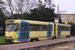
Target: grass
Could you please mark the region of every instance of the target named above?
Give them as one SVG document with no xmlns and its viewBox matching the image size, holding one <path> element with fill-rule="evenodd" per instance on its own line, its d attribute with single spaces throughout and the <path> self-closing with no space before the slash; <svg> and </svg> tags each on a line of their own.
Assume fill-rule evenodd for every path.
<svg viewBox="0 0 75 50">
<path fill-rule="evenodd" d="M 0 36 L 0 43 L 5 43 L 4 38 L 6 37 L 4 36 Z"/>
</svg>

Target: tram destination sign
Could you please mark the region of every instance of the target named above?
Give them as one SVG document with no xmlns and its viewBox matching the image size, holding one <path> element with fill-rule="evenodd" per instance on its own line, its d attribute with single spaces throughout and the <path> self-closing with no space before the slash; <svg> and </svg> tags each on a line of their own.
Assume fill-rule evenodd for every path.
<svg viewBox="0 0 75 50">
<path fill-rule="evenodd" d="M 59 23 L 59 17 L 56 17 L 55 19 L 55 23 Z"/>
</svg>

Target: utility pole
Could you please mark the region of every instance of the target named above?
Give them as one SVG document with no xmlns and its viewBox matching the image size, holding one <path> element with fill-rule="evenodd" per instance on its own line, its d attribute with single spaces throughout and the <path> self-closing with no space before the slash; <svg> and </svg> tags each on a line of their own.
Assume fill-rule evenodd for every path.
<svg viewBox="0 0 75 50">
<path fill-rule="evenodd" d="M 57 9 L 58 13 L 57 12 L 58 16 L 59 18 L 59 4 L 58 7 L 58 11 Z"/>
<path fill-rule="evenodd" d="M 56 36 L 56 41 L 57 39 L 57 26 L 59 22 L 59 16 L 60 18 L 59 13 L 59 5 L 57 6 L 58 8 L 57 12 L 58 11 L 57 13 L 58 17 L 58 22 L 55 23 L 56 27 L 55 30 L 56 34 L 55 32 Z"/>
<path fill-rule="evenodd" d="M 57 41 L 57 24 L 59 21 L 59 5 L 56 7 L 58 7 L 57 12 L 58 18 L 58 22 L 54 22 L 54 39 L 55 37 Z"/>
<path fill-rule="evenodd" d="M 49 0 L 50 4 L 49 5 L 51 10 L 51 0 Z"/>
</svg>

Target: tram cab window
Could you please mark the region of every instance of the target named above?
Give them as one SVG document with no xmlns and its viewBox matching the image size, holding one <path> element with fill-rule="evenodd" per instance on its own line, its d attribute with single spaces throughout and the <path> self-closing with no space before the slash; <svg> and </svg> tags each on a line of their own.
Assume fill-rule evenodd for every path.
<svg viewBox="0 0 75 50">
<path fill-rule="evenodd" d="M 19 31 L 19 25 L 17 25 L 16 30 L 17 31 Z"/>
<path fill-rule="evenodd" d="M 19 24 L 6 24 L 6 31 L 19 31 Z"/>
</svg>

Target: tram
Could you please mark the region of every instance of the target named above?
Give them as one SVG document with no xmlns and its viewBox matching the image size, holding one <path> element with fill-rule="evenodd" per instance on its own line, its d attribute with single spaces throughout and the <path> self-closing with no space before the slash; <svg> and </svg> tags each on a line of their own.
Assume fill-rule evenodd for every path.
<svg viewBox="0 0 75 50">
<path fill-rule="evenodd" d="M 25 42 L 32 41 L 30 42 L 35 41 L 43 40 L 50 39 L 63 38 L 70 37 L 71 35 L 71 29 L 70 31 L 71 27 L 72 26 L 68 25 L 56 23 L 54 26 L 54 23 L 50 22 L 37 21 L 27 20 L 6 20 L 5 24 L 6 23 L 5 37 L 4 41 L 5 40 L 7 42 L 15 42 L 13 43 L 20 42 Z M 55 28 L 54 29 L 54 27 L 55 27 Z"/>
</svg>

